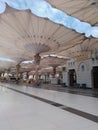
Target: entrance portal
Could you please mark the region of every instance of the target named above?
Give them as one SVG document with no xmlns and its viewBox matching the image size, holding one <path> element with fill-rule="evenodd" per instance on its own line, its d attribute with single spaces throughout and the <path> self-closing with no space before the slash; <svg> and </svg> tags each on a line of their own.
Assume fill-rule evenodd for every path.
<svg viewBox="0 0 98 130">
<path fill-rule="evenodd" d="M 69 70 L 69 86 L 74 86 L 76 83 L 76 73 L 74 69 L 70 69 L 72 70 Z"/>
<path fill-rule="evenodd" d="M 94 67 L 93 67 L 92 71 L 92 75 L 93 83 L 94 88 L 98 88 L 98 66 Z"/>
</svg>

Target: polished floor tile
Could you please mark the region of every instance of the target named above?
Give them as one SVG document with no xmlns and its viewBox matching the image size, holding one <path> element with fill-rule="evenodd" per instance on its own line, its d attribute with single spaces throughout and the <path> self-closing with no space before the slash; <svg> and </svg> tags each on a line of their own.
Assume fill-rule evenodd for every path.
<svg viewBox="0 0 98 130">
<path fill-rule="evenodd" d="M 54 106 L 45 102 L 41 101 L 37 99 L 21 93 L 8 89 L 4 87 L 1 87 L 0 90 L 0 130 L 66 130 L 97 130 L 98 128 L 98 123 L 92 121 L 75 114 L 59 108 L 59 106 Z M 88 100 L 90 104 L 90 98 L 93 107 L 91 108 L 88 107 L 89 113 L 92 109 L 92 114 L 95 109 L 94 107 L 98 105 L 98 101 L 95 100 L 95 98 L 87 97 L 83 96 L 82 99 L 83 100 L 84 98 L 84 104 L 83 103 L 81 100 L 81 96 L 74 95 L 66 93 L 54 92 L 56 91 L 41 90 L 37 88 L 33 88 L 22 86 L 13 86 L 7 85 L 11 88 L 13 88 L 23 92 L 28 93 L 41 97 L 61 103 L 67 106 L 71 104 L 67 102 L 71 102 L 72 104 L 71 108 L 72 107 L 75 108 L 80 105 L 85 105 L 85 102 L 87 107 Z M 60 102 L 62 99 L 66 101 Z M 73 105 L 75 101 L 76 99 L 76 101 L 75 105 Z M 86 111 L 86 107 L 85 109 L 81 109 L 85 111 Z M 97 108 L 96 114 L 97 115 L 98 110 Z M 60 99 L 60 100 L 57 99 L 61 98 Z M 79 102 L 80 101 L 81 101 L 81 103 Z M 49 96 L 50 94 L 50 98 Z"/>
<path fill-rule="evenodd" d="M 35 88 L 31 87 L 21 86 L 22 87 L 18 86 L 17 87 L 12 85 L 13 86 L 8 86 L 10 87 L 18 90 L 24 92 L 37 96 L 43 98 L 59 103 L 69 107 L 77 109 L 91 114 L 98 116 L 98 98 L 91 97 L 79 95 L 62 92 L 59 92 L 51 90 L 47 90 Z"/>
</svg>

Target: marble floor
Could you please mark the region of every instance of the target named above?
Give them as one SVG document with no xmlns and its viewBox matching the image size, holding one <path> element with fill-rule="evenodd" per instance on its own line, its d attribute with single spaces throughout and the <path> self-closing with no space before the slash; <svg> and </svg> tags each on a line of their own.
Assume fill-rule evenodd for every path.
<svg viewBox="0 0 98 130">
<path fill-rule="evenodd" d="M 0 130 L 98 130 L 98 97 L 89 96 L 81 95 L 74 93 L 68 93 L 68 91 L 61 92 L 50 89 L 43 89 L 32 87 L 30 87 L 25 85 L 21 85 L 9 84 L 0 83 Z"/>
</svg>

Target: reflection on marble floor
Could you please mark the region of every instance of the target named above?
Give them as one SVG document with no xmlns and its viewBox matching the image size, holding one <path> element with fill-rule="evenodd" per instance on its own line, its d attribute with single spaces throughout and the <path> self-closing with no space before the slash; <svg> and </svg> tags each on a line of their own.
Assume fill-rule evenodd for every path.
<svg viewBox="0 0 98 130">
<path fill-rule="evenodd" d="M 98 120 L 98 99 L 93 97 L 86 96 L 73 94 L 64 92 L 60 92 L 52 90 L 49 90 L 31 87 L 22 86 L 10 84 L 1 84 L 0 89 L 0 130 L 66 130 L 97 130 L 98 128 L 98 123 L 94 121 L 92 121 L 86 118 L 71 112 L 64 110 L 63 109 L 64 106 L 67 107 L 77 110 L 96 116 L 96 120 Z M 47 102 L 44 102 L 44 100 L 40 100 L 38 99 L 43 99 L 48 100 L 48 101 L 58 103 L 53 105 L 52 105 Z M 32 95 L 34 96 L 39 98 L 35 98 L 31 97 L 28 95 Z M 7 88 L 15 89 L 13 90 L 18 90 L 17 92 L 9 89 Z M 63 106 L 58 105 L 58 104 L 62 104 Z M 23 92 L 21 93 L 18 92 Z"/>
</svg>

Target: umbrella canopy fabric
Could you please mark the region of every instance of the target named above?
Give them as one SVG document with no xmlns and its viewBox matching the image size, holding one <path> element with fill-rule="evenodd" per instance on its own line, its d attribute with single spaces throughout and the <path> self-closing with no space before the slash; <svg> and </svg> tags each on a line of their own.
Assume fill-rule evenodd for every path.
<svg viewBox="0 0 98 130">
<path fill-rule="evenodd" d="M 39 54 L 43 56 L 47 54 L 54 54 L 64 56 L 68 56 L 71 58 L 73 58 L 79 55 L 84 52 L 82 48 L 88 48 L 86 53 L 90 53 L 95 52 L 93 53 L 98 53 L 98 39 L 93 37 L 85 37 L 84 34 L 79 33 L 74 30 L 68 28 L 64 26 L 61 25 L 63 24 L 58 24 L 49 19 L 36 16 L 33 11 L 27 9 L 26 6 L 20 6 L 24 8 L 20 10 L 16 8 L 12 8 L 11 4 L 7 2 L 8 4 L 6 7 L 6 11 L 0 15 L 0 57 L 13 59 L 17 62 L 19 63 L 22 61 L 27 60 L 31 60 L 33 59 L 35 54 Z M 84 0 L 86 1 L 80 0 L 73 0 L 75 1 L 69 0 L 46 0 L 46 3 L 47 2 L 55 8 L 60 10 L 67 14 L 84 22 L 91 24 L 91 26 L 98 26 L 98 14 L 96 13 L 98 10 L 98 4 L 97 0 Z M 1 68 L 4 68 L 3 63 Z M 9 62 L 5 62 L 6 65 Z M 9 0 L 4 0 L 7 1 Z M 4 7 L 6 6 L 1 6 Z"/>
</svg>

